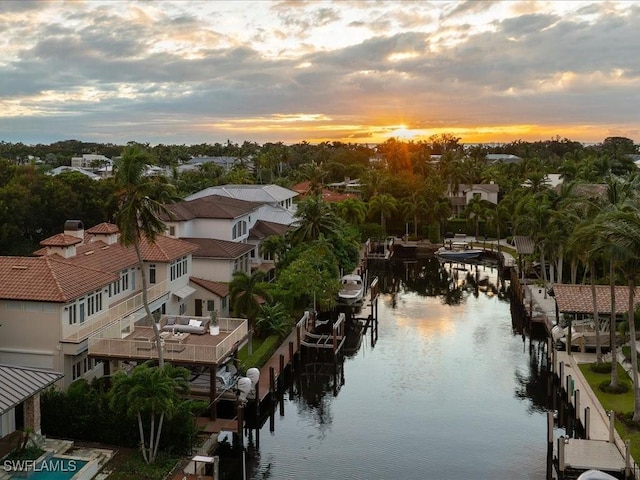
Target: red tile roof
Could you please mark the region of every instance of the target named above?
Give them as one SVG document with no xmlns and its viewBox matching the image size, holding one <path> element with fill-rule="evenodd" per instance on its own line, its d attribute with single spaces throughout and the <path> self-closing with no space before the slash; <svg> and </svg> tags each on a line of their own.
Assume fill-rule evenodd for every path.
<svg viewBox="0 0 640 480">
<path fill-rule="evenodd" d="M 198 246 L 191 242 L 160 235 L 155 238 L 155 243 L 150 243 L 143 239 L 140 244 L 141 251 L 143 259 L 148 262 L 155 262 L 166 263 L 198 250 Z"/>
<path fill-rule="evenodd" d="M 0 298 L 10 300 L 23 300 L 65 303 L 103 287 L 117 280 L 119 277 L 113 274 L 73 264 L 56 256 L 47 256 L 43 257 L 0 257 Z"/>
<path fill-rule="evenodd" d="M 77 244 L 83 241 L 83 240 L 77 237 L 60 233 L 47 238 L 41 241 L 40 245 L 47 247 L 64 246 L 69 246 Z"/>
<path fill-rule="evenodd" d="M 220 297 L 225 297 L 229 295 L 229 288 L 227 283 L 217 282 L 209 280 L 199 278 L 195 277 L 190 277 L 190 282 L 200 286 L 213 293 Z"/>
<path fill-rule="evenodd" d="M 87 229 L 85 232 L 89 234 L 111 234 L 118 233 L 119 229 L 117 225 L 105 222 L 104 222 Z"/>
<path fill-rule="evenodd" d="M 593 297 L 590 285 L 560 284 L 553 285 L 553 292 L 555 297 L 559 312 L 566 313 L 578 313 L 593 314 L 593 305 L 592 301 Z M 596 285 L 596 298 L 598 309 L 600 314 L 610 314 L 611 310 L 611 303 L 610 286 L 606 285 Z M 615 286 L 615 294 L 616 312 L 619 314 L 626 313 L 628 309 L 629 288 L 625 286 Z M 635 297 L 635 301 L 636 307 L 640 302 L 640 291 L 636 288 Z"/>
</svg>

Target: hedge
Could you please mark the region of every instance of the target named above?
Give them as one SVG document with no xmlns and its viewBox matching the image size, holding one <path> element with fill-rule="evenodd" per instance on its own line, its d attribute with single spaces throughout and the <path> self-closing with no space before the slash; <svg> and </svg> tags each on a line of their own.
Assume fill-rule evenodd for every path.
<svg viewBox="0 0 640 480">
<path fill-rule="evenodd" d="M 261 368 L 279 347 L 282 341 L 281 337 L 276 335 L 271 335 L 265 339 L 263 343 L 254 351 L 252 355 L 247 358 L 243 363 L 242 369 L 245 371 L 249 368 L 254 367 Z"/>
</svg>

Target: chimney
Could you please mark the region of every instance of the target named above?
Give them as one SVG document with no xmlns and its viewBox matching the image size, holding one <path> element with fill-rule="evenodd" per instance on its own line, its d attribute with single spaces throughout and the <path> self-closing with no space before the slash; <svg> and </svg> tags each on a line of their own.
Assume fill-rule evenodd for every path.
<svg viewBox="0 0 640 480">
<path fill-rule="evenodd" d="M 84 241 L 84 227 L 82 221 L 78 220 L 67 220 L 64 225 L 64 234 L 67 235 L 73 236 L 80 239 Z"/>
</svg>

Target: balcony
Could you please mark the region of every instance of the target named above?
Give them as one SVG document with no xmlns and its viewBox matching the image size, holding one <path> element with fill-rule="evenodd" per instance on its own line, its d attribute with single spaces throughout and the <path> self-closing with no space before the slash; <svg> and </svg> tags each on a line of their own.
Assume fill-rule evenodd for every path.
<svg viewBox="0 0 640 480">
<path fill-rule="evenodd" d="M 92 316 L 82 323 L 71 325 L 65 324 L 63 328 L 63 341 L 68 342 L 79 342 L 85 339 L 97 331 L 135 312 L 143 307 L 142 291 L 118 302 L 102 313 Z M 147 289 L 148 298 L 149 304 L 167 293 L 167 282 L 165 281 L 154 285 Z"/>
<path fill-rule="evenodd" d="M 231 318 L 223 318 L 218 320 L 220 332 L 216 335 L 202 334 L 177 334 L 170 332 L 162 332 L 162 345 L 164 360 L 176 363 L 194 365 L 211 365 L 220 363 L 228 357 L 247 340 L 248 332 L 248 323 L 247 319 Z M 88 355 L 95 358 L 115 360 L 137 360 L 141 361 L 157 359 L 158 353 L 152 326 L 138 326 L 133 323 L 133 319 L 125 318 L 91 336 L 88 342 Z M 189 316 L 180 318 L 196 319 L 205 322 L 210 318 Z M 166 324 L 166 315 L 161 318 L 161 325 Z"/>
</svg>

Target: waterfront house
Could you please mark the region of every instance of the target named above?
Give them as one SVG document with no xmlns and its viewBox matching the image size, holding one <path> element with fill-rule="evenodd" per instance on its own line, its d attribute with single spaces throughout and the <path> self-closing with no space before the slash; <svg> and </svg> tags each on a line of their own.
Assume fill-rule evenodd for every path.
<svg viewBox="0 0 640 480">
<path fill-rule="evenodd" d="M 172 237 L 186 239 L 199 246 L 199 253 L 193 257 L 197 277 L 214 281 L 231 282 L 233 271 L 240 270 L 250 274 L 252 270 L 261 269 L 271 275 L 273 270 L 273 259 L 264 256 L 260 248 L 263 240 L 272 235 L 284 235 L 296 218 L 290 201 L 293 197 L 294 192 L 284 194 L 278 189 L 255 189 L 233 188 L 239 186 L 230 186 L 224 190 L 217 187 L 203 190 L 203 192 L 217 191 L 226 193 L 222 194 L 202 195 L 197 194 L 180 203 L 166 205 L 171 214 L 163 218 L 167 227 L 167 234 Z M 239 191 L 255 201 L 237 199 Z"/>
<path fill-rule="evenodd" d="M 474 184 L 470 185 L 462 184 L 458 185 L 457 190 L 451 185 L 447 193 L 447 194 L 452 206 L 453 214 L 456 215 L 460 214 L 473 198 L 478 198 L 489 202 L 497 206 L 498 202 L 499 186 L 493 182 L 488 184 Z"/>
<path fill-rule="evenodd" d="M 126 318 L 132 324 L 148 322 L 142 303 L 141 275 L 133 247 L 124 247 L 118 242 L 119 232 L 116 225 L 104 223 L 85 230 L 81 221 L 67 221 L 63 232 L 41 241 L 42 248 L 32 257 L 0 257 L 0 321 L 2 332 L 0 336 L 0 363 L 44 369 L 63 373 L 62 388 L 81 377 L 89 379 L 105 373 L 104 363 L 94 361 L 88 354 L 88 340 L 91 335 L 116 324 Z M 163 314 L 192 314 L 196 306 L 189 300 L 195 289 L 189 286 L 189 278 L 192 272 L 192 254 L 199 247 L 185 241 L 160 235 L 154 244 L 141 240 L 145 272 L 149 283 L 148 296 L 151 310 Z"/>
</svg>

